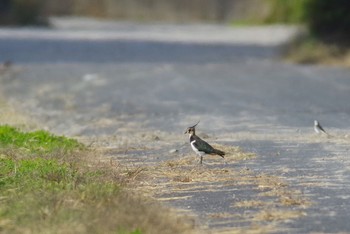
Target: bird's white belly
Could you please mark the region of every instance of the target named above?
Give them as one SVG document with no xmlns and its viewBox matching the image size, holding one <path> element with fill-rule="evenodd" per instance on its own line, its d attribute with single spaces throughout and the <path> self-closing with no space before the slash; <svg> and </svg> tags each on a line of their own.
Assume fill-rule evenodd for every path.
<svg viewBox="0 0 350 234">
<path fill-rule="evenodd" d="M 202 156 L 206 153 L 199 151 L 198 150 L 194 145 L 194 143 L 197 141 L 193 140 L 195 141 L 191 141 L 190 143 L 193 150 L 197 155 Z"/>
<path fill-rule="evenodd" d="M 314 129 L 316 133 L 321 133 L 320 129 L 316 126 L 314 126 Z"/>
</svg>

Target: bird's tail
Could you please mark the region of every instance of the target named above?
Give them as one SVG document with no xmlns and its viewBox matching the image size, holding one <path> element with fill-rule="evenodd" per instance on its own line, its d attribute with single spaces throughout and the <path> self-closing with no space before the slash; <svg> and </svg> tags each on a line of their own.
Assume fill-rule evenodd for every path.
<svg viewBox="0 0 350 234">
<path fill-rule="evenodd" d="M 214 149 L 213 153 L 218 155 L 222 157 L 223 158 L 224 158 L 225 152 L 215 149 Z"/>
</svg>

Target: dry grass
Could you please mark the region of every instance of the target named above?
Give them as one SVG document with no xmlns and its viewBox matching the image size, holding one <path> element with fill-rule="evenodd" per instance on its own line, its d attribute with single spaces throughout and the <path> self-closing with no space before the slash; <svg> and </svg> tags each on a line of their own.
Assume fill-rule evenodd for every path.
<svg viewBox="0 0 350 234">
<path fill-rule="evenodd" d="M 240 147 L 226 146 L 221 145 L 213 144 L 213 147 L 223 151 L 226 153 L 225 157 L 228 162 L 236 162 L 244 160 L 248 160 L 252 159 L 256 157 L 256 154 L 242 150 Z"/>
<path fill-rule="evenodd" d="M 234 207 L 238 207 L 238 208 L 242 207 L 247 208 L 254 208 L 266 206 L 271 204 L 267 204 L 267 202 L 260 200 L 242 200 L 244 201 L 239 201 L 235 203 L 234 202 Z"/>
<path fill-rule="evenodd" d="M 18 114 L 18 112 L 13 108 L 5 103 L 5 102 L 1 96 L 1 89 L 0 92 L 0 125 L 5 125 L 5 124 L 13 126 L 18 127 L 24 130 L 29 130 L 38 129 L 38 124 L 33 120 L 25 116 Z"/>
<path fill-rule="evenodd" d="M 287 61 L 290 61 L 295 63 L 306 64 L 321 64 L 337 66 L 341 66 L 350 67 L 350 50 L 348 46 L 343 46 L 339 44 L 331 43 L 333 44 L 328 44 L 318 40 L 310 38 L 306 38 L 293 44 L 288 48 L 286 57 Z"/>
<path fill-rule="evenodd" d="M 269 211 L 264 210 L 256 214 L 253 219 L 259 221 L 270 221 L 268 222 L 277 221 L 285 221 L 291 219 L 295 219 L 306 215 L 305 213 L 301 211 L 288 210 L 284 210 L 278 209 L 280 210 L 275 209 L 277 210 L 267 210 Z"/>
<path fill-rule="evenodd" d="M 261 234 L 276 233 L 276 225 L 272 223 L 262 226 L 260 225 L 252 225 L 243 229 L 241 228 L 234 228 L 220 229 L 215 233 L 222 234 Z M 282 233 L 284 233 L 283 230 L 278 230 Z"/>
<path fill-rule="evenodd" d="M 225 151 L 226 155 L 225 160 L 217 156 L 206 156 L 204 159 L 204 165 L 200 166 L 197 158 L 193 155 L 186 155 L 180 158 L 166 161 L 155 166 L 148 167 L 148 169 L 143 171 L 142 177 L 147 183 L 143 184 L 139 184 L 138 189 L 156 197 L 161 196 L 160 200 L 164 201 L 190 199 L 198 193 L 207 192 L 215 192 L 219 189 L 232 189 L 233 193 L 241 188 L 251 188 L 252 192 L 257 194 L 254 198 L 243 200 L 237 196 L 232 206 L 232 212 L 207 214 L 208 219 L 213 220 L 228 219 L 240 222 L 248 223 L 252 226 L 246 225 L 239 228 L 223 229 L 215 229 L 215 232 L 221 233 L 269 233 L 277 230 L 281 230 L 279 224 L 289 219 L 298 218 L 305 214 L 303 210 L 311 204 L 299 191 L 290 188 L 287 182 L 277 176 L 255 172 L 246 168 L 234 169 L 234 164 L 238 164 L 243 160 L 249 160 L 257 156 L 236 147 L 228 147 L 215 145 L 215 147 Z M 249 210 L 251 215 L 245 215 L 243 210 Z"/>
</svg>

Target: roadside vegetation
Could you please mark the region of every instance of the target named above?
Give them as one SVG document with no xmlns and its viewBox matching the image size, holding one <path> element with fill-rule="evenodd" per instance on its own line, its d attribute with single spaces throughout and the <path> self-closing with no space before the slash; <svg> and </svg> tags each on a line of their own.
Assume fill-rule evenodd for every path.
<svg viewBox="0 0 350 234">
<path fill-rule="evenodd" d="M 350 23 L 350 2 L 345 0 L 337 0 L 333 1 L 325 0 L 299 0 L 295 1 L 283 0 L 268 0 L 271 5 L 271 12 L 265 20 L 266 23 L 281 23 L 304 24 L 308 30 L 308 34 L 302 38 L 298 38 L 286 51 L 286 56 L 287 60 L 298 63 L 311 64 L 317 64 L 338 65 L 350 67 L 350 30 L 348 30 Z"/>
<path fill-rule="evenodd" d="M 134 177 L 132 172 L 126 172 L 121 168 L 105 160 L 99 160 L 97 153 L 89 149 L 75 140 L 60 136 L 56 136 L 45 131 L 23 132 L 13 127 L 6 125 L 0 125 L 0 233 L 130 233 L 134 234 L 149 233 L 189 233 L 193 231 L 192 226 L 167 209 L 146 198 L 134 194 L 124 188 L 127 184 L 131 184 Z"/>
<path fill-rule="evenodd" d="M 288 46 L 285 51 L 285 59 L 290 62 L 302 64 L 322 64 L 326 65 L 337 66 L 350 67 L 350 46 L 337 42 L 326 42 L 310 35 L 304 37 L 295 41 Z"/>
</svg>

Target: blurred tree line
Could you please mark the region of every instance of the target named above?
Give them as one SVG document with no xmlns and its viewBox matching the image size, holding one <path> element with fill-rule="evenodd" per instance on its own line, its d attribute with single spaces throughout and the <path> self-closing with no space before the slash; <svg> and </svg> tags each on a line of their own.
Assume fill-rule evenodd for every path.
<svg viewBox="0 0 350 234">
<path fill-rule="evenodd" d="M 5 25 L 27 25 L 34 24 L 38 25 L 46 22 L 46 17 L 42 16 L 44 4 L 44 0 L 0 0 L 0 24 Z"/>
<path fill-rule="evenodd" d="M 350 34 L 349 26 L 350 26 L 350 0 L 269 0 L 271 5 L 271 13 L 266 17 L 265 22 L 270 23 L 303 23 L 307 25 L 312 35 L 322 39 L 340 41 L 349 44 Z"/>
<path fill-rule="evenodd" d="M 15 24 L 22 25 L 35 24 L 50 16 L 64 15 L 85 16 L 115 19 L 120 20 L 153 21 L 184 22 L 201 22 L 205 21 L 214 22 L 228 22 L 246 17 L 248 15 L 263 15 L 262 9 L 264 5 L 264 0 L 0 0 L 0 24 Z"/>
<path fill-rule="evenodd" d="M 58 0 L 0 0 L 0 24 L 15 25 L 42 24 L 47 23 L 48 16 L 55 15 L 79 15 L 110 18 L 142 21 L 147 20 L 164 21 L 178 21 L 187 22 L 200 21 L 223 22 L 235 22 L 272 23 L 301 23 L 306 24 L 314 35 L 326 38 L 335 38 L 346 40 L 350 38 L 350 0 Z"/>
</svg>

